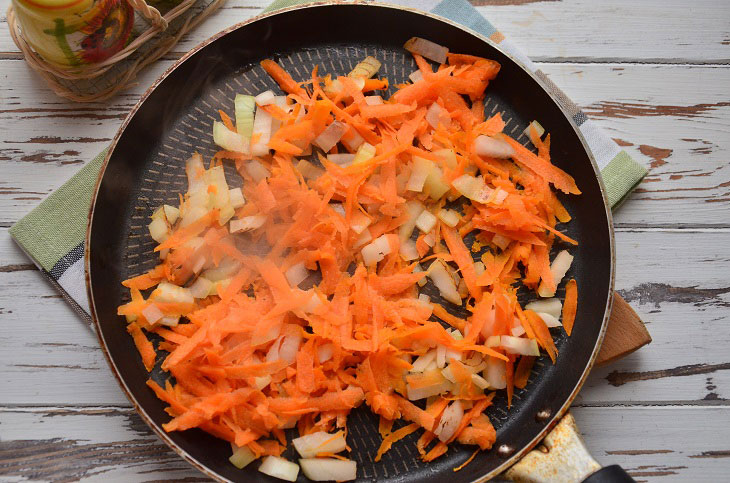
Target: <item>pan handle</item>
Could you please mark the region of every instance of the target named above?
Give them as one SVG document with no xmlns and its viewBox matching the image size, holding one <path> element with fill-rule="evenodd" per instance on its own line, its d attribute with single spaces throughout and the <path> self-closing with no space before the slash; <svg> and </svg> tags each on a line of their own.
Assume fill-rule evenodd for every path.
<svg viewBox="0 0 730 483">
<path fill-rule="evenodd" d="M 603 468 L 589 453 L 580 435 L 575 420 L 569 411 L 539 445 L 503 474 L 506 479 L 517 482 L 543 483 L 564 482 L 605 483 L 631 483 L 635 481 L 619 465 L 611 465 Z"/>
</svg>

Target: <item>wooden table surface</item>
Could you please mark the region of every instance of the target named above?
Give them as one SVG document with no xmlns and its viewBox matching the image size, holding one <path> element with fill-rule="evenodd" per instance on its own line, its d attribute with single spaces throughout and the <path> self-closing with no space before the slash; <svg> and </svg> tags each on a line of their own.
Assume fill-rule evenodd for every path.
<svg viewBox="0 0 730 483">
<path fill-rule="evenodd" d="M 652 171 L 615 215 L 617 251 L 617 290 L 632 304 L 648 326 L 654 343 L 612 366 L 595 370 L 572 409 L 591 451 L 602 464 L 620 463 L 639 481 L 727 481 L 730 476 L 730 193 L 730 1 L 475 0 L 473 4 L 524 51 L 628 152 Z M 185 51 L 217 31 L 259 13 L 269 0 L 229 0 L 228 5 L 183 39 L 173 52 L 142 73 L 137 87 L 105 103 L 77 105 L 57 98 L 23 61 L 7 32 L 7 25 L 0 25 L 0 480 L 198 481 L 203 477 L 158 440 L 134 412 L 114 380 L 93 335 L 10 239 L 8 229 L 109 143 L 127 113 L 144 89 Z M 10 0 L 1 0 L 3 13 Z"/>
</svg>

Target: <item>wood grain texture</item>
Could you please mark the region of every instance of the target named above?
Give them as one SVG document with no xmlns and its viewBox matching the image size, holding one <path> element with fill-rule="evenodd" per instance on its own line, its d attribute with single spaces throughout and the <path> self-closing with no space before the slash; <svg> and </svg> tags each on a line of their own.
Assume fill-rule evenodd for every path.
<svg viewBox="0 0 730 483">
<path fill-rule="evenodd" d="M 646 327 L 636 313 L 619 294 L 615 292 L 610 317 L 600 351 L 595 362 L 597 366 L 604 366 L 624 357 L 650 343 L 652 339 Z"/>
<path fill-rule="evenodd" d="M 591 451 L 602 464 L 621 463 L 639 481 L 722 481 L 730 472 L 730 449 L 726 436 L 730 428 L 730 277 L 730 162 L 730 106 L 726 88 L 730 83 L 730 3 L 707 0 L 692 2 L 658 0 L 601 2 L 594 0 L 531 1 L 519 0 L 474 1 L 480 11 L 527 54 L 633 157 L 651 167 L 651 173 L 616 214 L 617 266 L 616 288 L 646 322 L 654 341 L 649 346 L 592 373 L 572 409 Z M 0 17 L 0 326 L 0 481 L 202 481 L 202 477 L 157 440 L 134 413 L 112 377 L 94 337 L 9 238 L 7 229 L 107 145 L 136 99 L 177 56 L 219 30 L 258 13 L 270 0 L 228 0 L 227 6 L 186 37 L 171 55 L 142 72 L 138 86 L 105 104 L 72 104 L 56 98 L 20 58 Z M 0 11 L 4 12 L 10 0 L 0 0 Z"/>
</svg>

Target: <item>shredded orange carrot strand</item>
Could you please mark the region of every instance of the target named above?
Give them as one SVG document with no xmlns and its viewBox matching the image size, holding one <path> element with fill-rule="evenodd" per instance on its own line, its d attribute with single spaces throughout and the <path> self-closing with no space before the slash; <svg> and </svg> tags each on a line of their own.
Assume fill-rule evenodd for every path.
<svg viewBox="0 0 730 483">
<path fill-rule="evenodd" d="M 566 292 L 564 304 L 563 303 L 562 320 L 563 326 L 569 337 L 572 333 L 577 310 L 578 292 L 577 283 L 573 278 L 566 283 Z"/>
</svg>

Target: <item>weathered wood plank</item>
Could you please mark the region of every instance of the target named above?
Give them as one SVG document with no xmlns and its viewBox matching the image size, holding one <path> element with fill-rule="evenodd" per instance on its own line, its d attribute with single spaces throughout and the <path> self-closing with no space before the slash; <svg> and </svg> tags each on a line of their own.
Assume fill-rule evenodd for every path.
<svg viewBox="0 0 730 483">
<path fill-rule="evenodd" d="M 730 226 L 730 168 L 727 162 L 730 152 L 730 106 L 727 101 L 726 86 L 730 84 L 730 69 L 708 67 L 596 64 L 548 64 L 541 67 L 614 138 L 642 163 L 652 167 L 650 175 L 616 215 L 618 225 L 695 225 Z M 79 169 L 82 162 L 91 158 L 107 145 L 137 96 L 169 62 L 159 62 L 140 77 L 140 86 L 112 101 L 108 107 L 64 103 L 37 82 L 33 82 L 27 66 L 17 61 L 0 61 L 0 72 L 7 72 L 13 83 L 0 83 L 0 95 L 12 101 L 0 108 L 0 123 L 12 128 L 0 133 L 0 172 L 5 174 L 0 180 L 0 223 L 12 223 L 38 204 L 39 200 Z"/>
<path fill-rule="evenodd" d="M 730 7 L 727 3 L 708 0 L 693 2 L 690 15 L 686 2 L 656 0 L 639 2 L 625 1 L 607 3 L 588 0 L 542 1 L 506 0 L 472 0 L 478 10 L 530 56 L 537 60 L 604 61 L 629 60 L 668 62 L 701 62 L 722 63 L 730 59 L 729 35 L 726 20 L 730 14 Z M 229 0 L 224 7 L 183 39 L 175 48 L 175 52 L 185 52 L 213 34 L 229 26 L 258 14 L 271 1 L 267 0 Z M 10 39 L 4 17 L 0 22 L 0 52 L 7 53 L 19 52 Z M 400 0 L 396 2 L 413 6 L 425 5 L 413 0 Z M 0 3 L 3 13 L 7 7 L 8 0 L 4 0 Z"/>
<path fill-rule="evenodd" d="M 730 358 L 727 351 L 730 339 L 727 327 L 730 322 L 730 289 L 727 276 L 727 256 L 718 252 L 718 247 L 730 246 L 730 229 L 702 232 L 687 230 L 630 231 L 618 231 L 617 288 L 632 304 L 647 325 L 654 342 L 625 359 L 593 373 L 579 399 L 581 404 L 643 403 L 664 404 L 675 401 L 683 401 L 695 404 L 714 404 L 723 399 L 730 399 Z M 0 397 L 0 404 L 92 404 L 127 405 L 126 400 L 111 375 L 94 336 L 40 274 L 26 267 L 19 270 L 0 271 L 0 314 L 4 329 L 0 334 L 0 346 L 7 349 L 0 352 L 0 380 L 5 381 Z M 1 256 L 3 267 L 28 264 L 19 252 Z M 575 330 L 580 331 L 580 320 Z"/>
<path fill-rule="evenodd" d="M 200 474 L 166 447 L 145 425 L 131 409 L 114 407 L 78 408 L 38 407 L 36 408 L 0 408 L 0 419 L 3 429 L 3 439 L 0 443 L 0 477 L 6 479 L 69 481 L 84 478 L 120 481 L 206 481 Z M 720 481 L 727 476 L 730 453 L 721 438 L 709 438 L 704 435 L 710 432 L 725 434 L 730 430 L 730 408 L 726 406 L 713 408 L 679 407 L 674 406 L 659 408 L 574 408 L 573 412 L 591 452 L 602 464 L 620 463 L 638 481 L 666 481 L 677 480 Z"/>
</svg>

